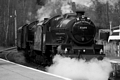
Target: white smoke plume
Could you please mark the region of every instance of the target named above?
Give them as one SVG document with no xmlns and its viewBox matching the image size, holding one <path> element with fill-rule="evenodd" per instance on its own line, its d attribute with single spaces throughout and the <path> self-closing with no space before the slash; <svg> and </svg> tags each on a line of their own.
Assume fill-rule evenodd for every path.
<svg viewBox="0 0 120 80">
<path fill-rule="evenodd" d="M 119 2 L 119 0 L 97 0 L 100 2 L 104 4 L 109 3 L 109 5 L 115 6 L 114 5 Z"/>
<path fill-rule="evenodd" d="M 72 0 L 72 2 L 76 2 L 74 3 L 81 5 L 79 4 L 84 5 L 88 7 L 89 7 L 94 4 L 92 3 L 95 1 L 97 1 L 103 4 L 109 3 L 109 5 L 114 5 L 120 1 L 118 0 Z"/>
<path fill-rule="evenodd" d="M 42 5 L 42 9 L 41 7 L 37 12 L 38 16 L 37 17 L 39 20 L 40 21 L 44 19 L 44 18 L 48 18 L 52 16 L 52 15 L 61 14 L 62 13 L 63 14 L 67 13 L 72 12 L 71 5 L 69 4 L 69 0 L 48 0 L 46 4 L 43 6 Z"/>
<path fill-rule="evenodd" d="M 88 7 L 92 6 L 93 4 L 92 0 L 73 0 L 71 1 L 76 3 L 76 5 L 82 5 Z"/>
<path fill-rule="evenodd" d="M 47 8 L 43 6 L 42 8 L 37 11 L 37 15 L 38 13 L 37 17 L 39 21 L 45 20 L 43 19 L 45 18 L 49 18 L 52 11 L 49 6 L 48 8 L 47 6 Z"/>
<path fill-rule="evenodd" d="M 54 64 L 49 67 L 47 67 L 47 71 L 54 74 L 69 78 L 73 80 L 108 80 L 110 72 L 112 71 L 112 66 L 110 62 L 109 63 L 107 59 L 101 60 L 103 61 L 99 61 L 96 59 L 92 59 L 91 61 L 87 62 L 86 61 L 81 59 L 82 60 L 80 60 L 73 58 L 72 59 L 67 57 L 63 57 L 59 55 L 56 55 L 53 60 Z"/>
<path fill-rule="evenodd" d="M 48 18 L 52 16 L 51 15 L 61 14 L 62 13 L 63 14 L 68 13 L 72 13 L 73 12 L 72 7 L 72 2 L 76 3 L 75 4 L 76 9 L 79 10 L 81 8 L 87 7 L 88 8 L 96 4 L 93 3 L 97 1 L 103 4 L 106 4 L 108 1 L 109 5 L 113 5 L 113 6 L 117 3 L 118 3 L 119 0 L 47 0 L 44 6 L 41 7 L 43 8 L 40 8 L 37 12 L 38 15 L 37 16 L 38 20 L 40 21 L 44 19 L 44 18 Z"/>
<path fill-rule="evenodd" d="M 73 13 L 72 6 L 67 2 L 69 1 L 64 1 L 61 3 L 65 3 L 63 4 L 62 5 L 61 10 L 62 14 L 69 13 Z"/>
</svg>

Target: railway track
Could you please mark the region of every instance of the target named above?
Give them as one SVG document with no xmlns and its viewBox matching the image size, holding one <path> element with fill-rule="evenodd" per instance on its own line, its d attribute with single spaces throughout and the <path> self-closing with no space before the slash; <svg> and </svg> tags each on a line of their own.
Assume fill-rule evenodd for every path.
<svg viewBox="0 0 120 80">
<path fill-rule="evenodd" d="M 16 45 L 15 47 L 5 48 L 7 49 L 0 50 L 0 53 L 2 53 L 2 52 L 11 50 L 16 49 Z"/>
<path fill-rule="evenodd" d="M 23 54 L 22 52 L 18 52 L 16 48 L 17 47 L 11 47 L 6 49 L 0 50 L 0 53 L 4 54 L 2 56 L 3 59 L 13 62 L 26 66 L 34 68 L 40 70 L 45 71 L 45 67 L 42 66 L 34 63 L 32 62 L 28 62 L 24 60 L 24 56 L 22 55 L 23 56 L 20 55 Z M 22 59 L 21 58 L 22 57 L 23 58 L 23 62 L 22 60 L 21 61 L 18 59 Z M 20 58 L 19 55 L 20 56 L 21 56 Z"/>
<path fill-rule="evenodd" d="M 0 50 L 0 57 L 4 59 L 8 60 L 8 57 L 7 56 L 14 50 L 16 50 L 16 47 L 11 47 L 9 48 L 8 48 Z"/>
</svg>

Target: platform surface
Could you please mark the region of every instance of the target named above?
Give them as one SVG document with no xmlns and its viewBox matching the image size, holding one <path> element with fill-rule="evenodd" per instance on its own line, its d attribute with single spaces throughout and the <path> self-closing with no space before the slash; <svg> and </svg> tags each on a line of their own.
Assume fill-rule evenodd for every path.
<svg viewBox="0 0 120 80">
<path fill-rule="evenodd" d="M 0 59 L 0 80 L 70 80 L 70 79 L 55 75 L 45 72 L 35 69 L 27 67 L 14 63 L 7 61 L 3 59 Z"/>
<path fill-rule="evenodd" d="M 120 65 L 120 57 L 107 57 L 111 63 L 118 63 L 116 64 Z"/>
</svg>

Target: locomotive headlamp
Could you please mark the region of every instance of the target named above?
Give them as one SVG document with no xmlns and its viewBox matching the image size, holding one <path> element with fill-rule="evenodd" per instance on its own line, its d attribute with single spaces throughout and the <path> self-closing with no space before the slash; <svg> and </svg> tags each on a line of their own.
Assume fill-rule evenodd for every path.
<svg viewBox="0 0 120 80">
<path fill-rule="evenodd" d="M 75 19 L 78 21 L 81 19 L 77 18 Z"/>
<path fill-rule="evenodd" d="M 66 47 L 64 51 L 66 52 L 63 53 L 67 53 L 68 49 Z"/>
<path fill-rule="evenodd" d="M 85 17 L 83 14 L 82 16 L 83 20 Z"/>
<path fill-rule="evenodd" d="M 85 52 L 85 49 L 82 51 Z"/>
<path fill-rule="evenodd" d="M 102 48 L 101 50 L 100 48 L 100 54 L 104 53 L 103 52 Z"/>
<path fill-rule="evenodd" d="M 90 18 L 86 18 L 89 20 L 90 20 Z"/>
<path fill-rule="evenodd" d="M 86 38 L 82 37 L 81 40 L 84 41 L 85 39 Z"/>
</svg>

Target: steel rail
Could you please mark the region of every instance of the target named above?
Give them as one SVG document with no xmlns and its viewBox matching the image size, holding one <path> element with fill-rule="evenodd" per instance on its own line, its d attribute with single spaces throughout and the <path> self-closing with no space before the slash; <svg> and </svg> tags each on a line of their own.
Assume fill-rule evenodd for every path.
<svg viewBox="0 0 120 80">
<path fill-rule="evenodd" d="M 7 51 L 18 48 L 15 46 L 16 47 L 11 47 L 6 49 L 0 50 L 0 54 L 1 53 L 5 51 Z"/>
</svg>

